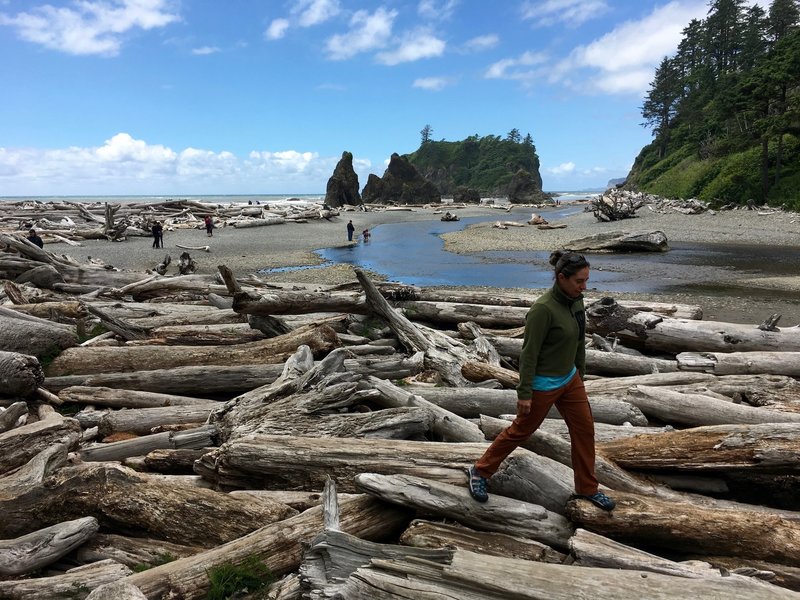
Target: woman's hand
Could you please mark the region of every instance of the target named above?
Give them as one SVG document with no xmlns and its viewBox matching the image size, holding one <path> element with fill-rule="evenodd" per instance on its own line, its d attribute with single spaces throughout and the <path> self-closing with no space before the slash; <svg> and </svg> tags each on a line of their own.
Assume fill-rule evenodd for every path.
<svg viewBox="0 0 800 600">
<path fill-rule="evenodd" d="M 517 404 L 517 416 L 522 417 L 527 415 L 531 412 L 532 400 L 533 399 L 523 400 L 518 399 Z"/>
</svg>

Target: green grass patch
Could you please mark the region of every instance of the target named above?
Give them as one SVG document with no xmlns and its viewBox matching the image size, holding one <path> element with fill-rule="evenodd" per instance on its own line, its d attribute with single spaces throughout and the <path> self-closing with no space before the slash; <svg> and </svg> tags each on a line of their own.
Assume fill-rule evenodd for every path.
<svg viewBox="0 0 800 600">
<path fill-rule="evenodd" d="M 229 562 L 208 570 L 207 574 L 209 578 L 210 584 L 207 600 L 226 600 L 236 593 L 245 590 L 251 594 L 259 591 L 275 581 L 275 577 L 266 565 L 255 556 L 250 556 L 237 565 Z"/>
</svg>

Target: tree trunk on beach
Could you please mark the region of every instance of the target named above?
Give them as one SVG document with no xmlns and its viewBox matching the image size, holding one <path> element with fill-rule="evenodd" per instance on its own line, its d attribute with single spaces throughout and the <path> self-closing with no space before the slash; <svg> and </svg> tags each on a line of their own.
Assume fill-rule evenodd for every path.
<svg viewBox="0 0 800 600">
<path fill-rule="evenodd" d="M 800 524 L 772 515 L 761 515 L 753 512 L 709 509 L 688 504 L 625 493 L 616 492 L 617 507 L 610 513 L 603 512 L 587 502 L 571 501 L 567 507 L 568 516 L 575 522 L 593 531 L 631 543 L 640 543 L 684 553 L 705 553 L 754 558 L 794 566 L 800 566 Z"/>
<path fill-rule="evenodd" d="M 44 381 L 44 374 L 38 360 L 32 356 L 13 352 L 0 351 L 0 396 L 19 397 L 25 397 L 33 394 Z"/>
<path fill-rule="evenodd" d="M 752 326 L 730 323 L 695 321 L 667 318 L 649 313 L 644 313 L 622 308 L 611 299 L 607 299 L 586 307 L 587 331 L 605 335 L 613 334 L 630 347 L 662 352 L 737 352 L 766 351 L 795 352 L 800 351 L 800 328 L 786 328 L 779 331 L 764 331 Z"/>
<path fill-rule="evenodd" d="M 208 547 L 236 539 L 257 528 L 259 523 L 277 522 L 297 513 L 291 508 L 264 500 L 257 503 L 229 497 L 225 494 L 206 489 L 167 485 L 117 465 L 102 463 L 94 463 L 63 468 L 51 475 L 43 484 L 11 497 L 0 498 L 4 519 L 0 527 L 0 536 L 17 535 L 67 519 L 93 515 L 102 526 L 123 531 L 145 532 L 149 535 L 176 543 Z"/>
<path fill-rule="evenodd" d="M 69 374 L 91 374 L 108 372 L 133 371 L 204 365 L 241 365 L 257 363 L 282 363 L 301 345 L 308 345 L 316 354 L 323 354 L 340 345 L 335 331 L 324 325 L 320 327 L 308 327 L 272 339 L 231 346 L 170 346 L 167 351 L 159 347 L 147 346 L 128 346 L 104 348 L 82 347 L 63 353 L 52 362 L 47 370 L 48 377 Z"/>
</svg>

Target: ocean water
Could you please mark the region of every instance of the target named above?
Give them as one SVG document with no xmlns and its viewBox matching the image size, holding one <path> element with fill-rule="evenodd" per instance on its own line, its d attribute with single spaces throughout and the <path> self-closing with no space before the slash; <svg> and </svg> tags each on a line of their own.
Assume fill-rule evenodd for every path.
<svg viewBox="0 0 800 600">
<path fill-rule="evenodd" d="M 228 205 L 256 204 L 279 203 L 295 203 L 318 202 L 324 199 L 325 194 L 264 194 L 262 195 L 139 195 L 126 196 L 122 195 L 110 196 L 4 196 L 0 196 L 0 202 L 6 201 L 13 202 L 27 201 L 50 202 L 73 202 L 125 204 L 146 203 L 159 203 L 169 201 L 187 200 Z"/>
</svg>

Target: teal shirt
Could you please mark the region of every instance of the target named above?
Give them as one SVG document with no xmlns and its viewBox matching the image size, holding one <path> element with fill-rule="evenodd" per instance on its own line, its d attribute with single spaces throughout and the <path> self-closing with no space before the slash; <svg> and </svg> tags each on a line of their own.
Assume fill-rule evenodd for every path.
<svg viewBox="0 0 800 600">
<path fill-rule="evenodd" d="M 552 288 L 537 299 L 527 314 L 519 369 L 520 377 L 517 393 L 519 399 L 530 399 L 534 388 L 534 380 L 536 376 L 555 378 L 567 377 L 575 368 L 583 378 L 585 374 L 585 348 L 584 344 L 585 320 L 583 296 L 568 298 L 555 283 Z"/>
</svg>

